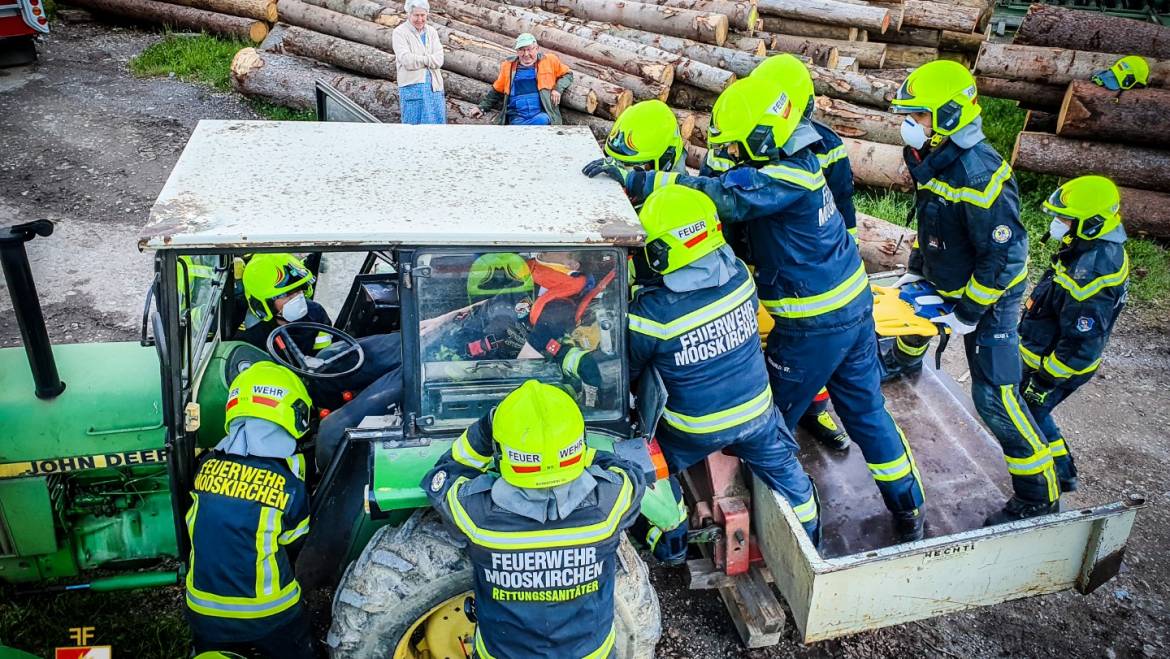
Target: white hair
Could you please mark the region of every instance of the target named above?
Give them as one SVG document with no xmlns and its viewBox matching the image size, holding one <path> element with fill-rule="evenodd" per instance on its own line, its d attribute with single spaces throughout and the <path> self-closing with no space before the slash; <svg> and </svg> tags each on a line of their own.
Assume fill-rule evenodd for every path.
<svg viewBox="0 0 1170 659">
<path fill-rule="evenodd" d="M 428 0 L 404 0 L 404 7 L 407 14 L 411 13 L 415 9 L 420 9 L 426 12 L 430 13 L 430 8 Z"/>
</svg>

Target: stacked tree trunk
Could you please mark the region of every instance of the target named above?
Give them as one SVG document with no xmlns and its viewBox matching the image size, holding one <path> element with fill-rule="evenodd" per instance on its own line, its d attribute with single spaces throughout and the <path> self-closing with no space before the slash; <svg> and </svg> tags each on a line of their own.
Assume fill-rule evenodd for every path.
<svg viewBox="0 0 1170 659">
<path fill-rule="evenodd" d="M 261 42 L 267 35 L 270 23 L 277 19 L 276 0 L 68 0 L 68 4 L 94 11 L 144 23 L 153 23 L 183 30 L 201 31 L 256 43 Z"/>
<path fill-rule="evenodd" d="M 1017 100 L 1021 106 L 1033 111 L 1026 128 L 1018 137 L 1011 159 L 1016 169 L 1055 175 L 1065 179 L 1088 174 L 1105 175 L 1122 187 L 1122 214 L 1129 232 L 1170 239 L 1170 27 L 1091 12 L 1034 4 L 1020 26 L 1015 44 L 983 44 L 976 64 L 977 82 L 981 94 Z M 1090 81 L 1093 74 L 1110 68 L 1123 54 L 1144 56 L 1150 68 L 1149 87 L 1112 92 Z"/>
</svg>

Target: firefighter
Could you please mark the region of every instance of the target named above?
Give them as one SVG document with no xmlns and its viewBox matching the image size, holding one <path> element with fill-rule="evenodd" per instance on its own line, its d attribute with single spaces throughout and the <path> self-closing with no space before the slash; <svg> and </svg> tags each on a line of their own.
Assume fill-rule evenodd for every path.
<svg viewBox="0 0 1170 659">
<path fill-rule="evenodd" d="M 685 146 L 674 114 L 666 104 L 659 100 L 646 100 L 635 104 L 622 113 L 614 123 L 604 145 L 604 150 L 607 155 L 628 167 L 648 171 L 685 172 Z"/>
<path fill-rule="evenodd" d="M 909 444 L 885 408 L 879 384 L 880 366 L 873 337 L 872 297 L 863 264 L 825 181 L 818 159 L 808 147 L 821 138 L 802 114 L 810 99 L 794 86 L 768 79 L 751 77 L 735 82 L 719 96 L 713 112 L 708 147 L 736 165 L 720 175 L 692 177 L 678 174 L 629 171 L 612 162 L 601 165 L 598 171 L 621 182 L 633 199 L 644 199 L 655 189 L 673 182 L 702 191 L 713 200 L 722 222 L 746 224 L 749 247 L 756 262 L 755 282 L 763 305 L 777 323 L 767 339 L 766 358 L 774 401 L 791 431 L 825 384 L 849 435 L 858 443 L 888 507 L 894 514 L 896 535 L 901 542 L 923 537 L 923 492 Z"/>
<path fill-rule="evenodd" d="M 797 443 L 774 405 L 756 323 L 757 293 L 745 264 L 737 260 L 723 237 L 714 203 L 703 192 L 679 185 L 668 185 L 649 194 L 639 216 L 646 232 L 646 247 L 634 254 L 635 282 L 639 286 L 630 307 L 628 341 L 632 382 L 652 367 L 661 375 L 669 399 L 656 435 L 671 474 L 680 472 L 722 449 L 741 458 L 757 477 L 788 500 L 814 543 L 819 543 L 819 514 L 813 484 L 796 458 Z"/>
<path fill-rule="evenodd" d="M 583 415 L 572 397 L 558 388 L 531 379 L 510 393 L 500 404 L 464 432 L 419 483 L 443 518 L 469 541 L 468 552 L 472 564 L 477 624 L 473 653 L 479 657 L 608 657 L 614 652 L 614 598 L 616 554 L 621 536 L 638 511 L 643 489 L 639 468 L 611 454 L 586 447 Z"/>
<path fill-rule="evenodd" d="M 290 370 L 270 362 L 255 363 L 232 381 L 226 407 L 226 437 L 199 461 L 186 520 L 191 543 L 186 584 L 186 601 L 196 652 L 213 651 L 257 652 L 274 659 L 315 657 L 308 618 L 300 602 L 300 587 L 293 573 L 293 557 L 309 527 L 309 504 L 305 482 L 305 462 L 297 452 L 297 442 L 309 429 L 311 401 L 302 382 Z"/>
<path fill-rule="evenodd" d="M 916 204 L 918 235 L 907 273 L 894 286 L 925 279 L 944 297 L 957 301 L 953 311 L 932 320 L 963 338 L 971 374 L 973 400 L 978 413 L 1001 444 L 1015 491 L 1003 510 L 987 518 L 988 525 L 1058 511 L 1059 488 L 1048 443 L 1020 398 L 1018 388 L 1021 378 L 1018 327 L 1020 303 L 1027 284 L 1028 235 L 1020 221 L 1017 190 L 1010 166 L 991 146 L 983 133 L 975 79 L 963 65 L 942 59 L 923 65 L 908 76 L 892 103 L 892 111 L 908 115 L 900 130 L 907 146 L 905 158 L 918 189 Z M 920 370 L 929 337 L 899 337 L 885 359 L 888 379 Z"/>
<path fill-rule="evenodd" d="M 1094 376 L 1115 323 L 1127 299 L 1129 263 L 1124 244 L 1127 236 L 1121 222 L 1119 189 L 1111 180 L 1100 176 L 1085 176 L 1069 181 L 1055 191 L 1042 206 L 1053 218 L 1047 235 L 1060 242 L 1050 266 L 1028 298 L 1019 327 L 1021 356 L 1026 370 L 1020 385 L 1025 402 L 1048 442 L 1062 493 L 1077 490 L 1077 470 L 1065 436 L 1052 418 L 1052 410 Z"/>
</svg>

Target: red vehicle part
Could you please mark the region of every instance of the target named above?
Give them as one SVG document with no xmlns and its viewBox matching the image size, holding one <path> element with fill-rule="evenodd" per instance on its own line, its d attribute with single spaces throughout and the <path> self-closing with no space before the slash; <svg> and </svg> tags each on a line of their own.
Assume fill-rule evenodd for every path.
<svg viewBox="0 0 1170 659">
<path fill-rule="evenodd" d="M 0 0 L 0 38 L 30 36 L 39 33 L 49 33 L 48 20 L 41 0 Z"/>
</svg>

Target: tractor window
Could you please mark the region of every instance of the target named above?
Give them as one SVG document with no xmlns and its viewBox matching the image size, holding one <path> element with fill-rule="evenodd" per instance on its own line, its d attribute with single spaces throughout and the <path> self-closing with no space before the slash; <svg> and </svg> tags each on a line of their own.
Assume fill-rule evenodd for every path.
<svg viewBox="0 0 1170 659">
<path fill-rule="evenodd" d="M 226 269 L 219 266 L 221 257 L 214 255 L 181 256 L 178 261 L 179 305 L 184 327 L 183 340 L 186 345 L 185 352 L 188 378 L 193 377 L 204 357 L 210 354 L 208 341 L 215 333 L 220 290 L 226 278 Z"/>
<path fill-rule="evenodd" d="M 565 251 L 422 253 L 414 269 L 417 285 L 422 372 L 422 414 L 433 416 L 438 428 L 470 424 L 528 378 L 560 386 L 575 397 L 589 421 L 611 420 L 620 417 L 625 403 L 624 329 L 620 321 L 625 292 L 625 261 L 620 252 L 609 248 Z"/>
</svg>

